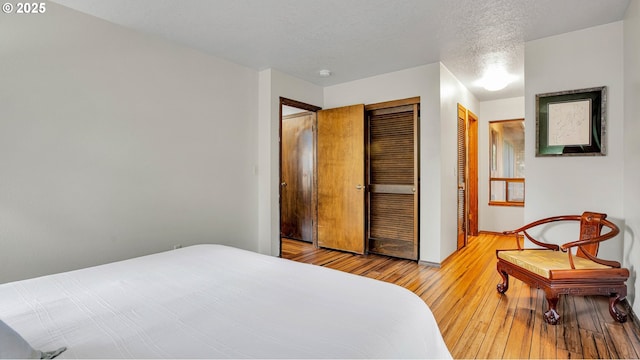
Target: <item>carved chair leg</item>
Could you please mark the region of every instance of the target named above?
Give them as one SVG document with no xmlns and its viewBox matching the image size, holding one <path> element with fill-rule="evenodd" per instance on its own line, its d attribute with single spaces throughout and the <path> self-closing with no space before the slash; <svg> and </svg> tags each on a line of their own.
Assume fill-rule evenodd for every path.
<svg viewBox="0 0 640 360">
<path fill-rule="evenodd" d="M 560 316 L 556 310 L 558 301 L 559 299 L 557 295 L 553 297 L 547 296 L 547 301 L 549 305 L 549 309 L 548 311 L 544 313 L 544 318 L 547 323 L 551 325 L 556 325 Z"/>
<path fill-rule="evenodd" d="M 509 278 L 508 274 L 504 271 L 498 269 L 498 271 L 502 278 L 502 283 L 497 284 L 497 290 L 498 292 L 503 294 L 504 293 L 508 290 L 509 284 Z"/>
<path fill-rule="evenodd" d="M 609 303 L 609 311 L 613 319 L 617 321 L 617 322 L 624 323 L 627 319 L 627 315 L 624 313 L 618 310 L 616 306 L 618 302 L 622 300 L 620 296 L 620 294 L 613 294 L 610 296 Z"/>
</svg>

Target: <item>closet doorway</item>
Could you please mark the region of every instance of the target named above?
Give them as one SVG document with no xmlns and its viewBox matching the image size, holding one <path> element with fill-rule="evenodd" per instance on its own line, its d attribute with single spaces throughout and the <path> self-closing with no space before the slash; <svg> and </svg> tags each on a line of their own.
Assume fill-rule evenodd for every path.
<svg viewBox="0 0 640 360">
<path fill-rule="evenodd" d="M 317 233 L 314 225 L 317 221 L 317 205 L 316 184 L 317 172 L 315 151 L 317 139 L 315 133 L 317 122 L 316 112 L 321 108 L 281 97 L 280 102 L 280 231 L 281 238 L 293 239 L 317 244 Z"/>
<path fill-rule="evenodd" d="M 280 152 L 280 217 L 281 237 L 311 242 L 316 246 L 356 253 L 375 253 L 418 261 L 419 217 L 419 97 L 368 105 L 360 104 L 324 110 L 281 97 Z"/>
<path fill-rule="evenodd" d="M 478 236 L 478 124 L 478 119 L 476 115 L 458 103 L 457 132 L 457 179 L 458 183 L 457 198 L 457 248 L 458 250 L 466 246 L 468 241 L 468 236 Z"/>
</svg>

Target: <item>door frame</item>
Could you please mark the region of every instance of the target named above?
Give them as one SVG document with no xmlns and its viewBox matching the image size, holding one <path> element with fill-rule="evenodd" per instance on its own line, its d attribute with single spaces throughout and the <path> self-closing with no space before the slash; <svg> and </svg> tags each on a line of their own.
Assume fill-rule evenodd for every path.
<svg viewBox="0 0 640 360">
<path fill-rule="evenodd" d="M 457 233 L 461 228 L 464 232 L 462 245 L 460 242 L 458 233 L 457 248 L 459 250 L 467 245 L 468 241 L 468 236 L 476 236 L 478 233 L 478 117 L 458 102 L 457 107 L 457 112 L 458 134 L 461 130 L 464 132 L 462 141 L 465 143 L 461 144 L 458 136 L 458 149 L 464 148 L 464 164 L 459 163 L 461 157 L 458 153 L 458 163 L 456 169 L 464 169 L 464 183 L 460 184 L 458 179 L 458 191 L 459 193 L 462 185 L 463 197 L 463 204 L 460 204 L 459 196 L 456 196 L 458 203 L 458 210 L 462 206 L 464 208 L 463 219 L 463 224 L 459 224 L 460 218 L 460 209 L 457 214 L 458 221 L 457 228 Z M 460 129 L 461 124 L 464 128 Z M 460 173 L 457 178 L 460 179 Z"/>
<path fill-rule="evenodd" d="M 283 106 L 289 106 L 316 113 L 323 108 L 320 107 L 284 97 L 279 97 L 279 129 L 278 138 L 279 166 L 278 171 L 279 175 L 278 188 L 278 209 L 279 253 L 282 254 L 282 239 L 281 235 L 282 223 L 282 187 L 281 185 L 283 181 L 282 174 L 282 133 L 283 111 Z M 312 194 L 312 243 L 315 248 L 318 248 L 317 235 L 317 151 L 316 147 L 317 141 L 317 115 L 312 126 L 313 134 L 313 165 Z"/>
<path fill-rule="evenodd" d="M 477 236 L 479 231 L 478 206 L 478 134 L 478 116 L 469 110 L 467 110 L 467 168 L 467 196 L 467 213 L 468 215 L 467 220 L 468 224 L 467 225 L 468 235 L 473 236 Z"/>
</svg>

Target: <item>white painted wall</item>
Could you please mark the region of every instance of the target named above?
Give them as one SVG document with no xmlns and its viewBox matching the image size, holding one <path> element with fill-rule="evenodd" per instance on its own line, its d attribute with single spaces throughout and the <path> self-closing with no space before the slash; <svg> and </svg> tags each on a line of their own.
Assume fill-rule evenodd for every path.
<svg viewBox="0 0 640 360">
<path fill-rule="evenodd" d="M 176 244 L 223 243 L 254 250 L 258 249 L 257 177 L 253 173 L 257 158 L 258 72 L 152 37 L 49 3 L 45 14 L 34 16 L 3 16 L 0 25 L 0 204 L 0 282 L 73 269 L 170 249 Z"/>
<path fill-rule="evenodd" d="M 525 121 L 527 130 L 525 136 L 526 186 L 526 198 L 524 216 L 526 222 L 548 216 L 566 214 L 579 214 L 586 210 L 604 212 L 623 229 L 625 220 L 623 204 L 623 168 L 624 162 L 623 143 L 624 111 L 623 42 L 623 21 L 528 42 L 525 45 Z M 607 134 L 608 148 L 606 156 L 592 157 L 535 157 L 535 94 L 593 87 L 604 85 L 608 86 L 607 119 Z M 604 258 L 622 260 L 622 236 L 604 243 L 599 254 Z M 547 232 L 546 240 L 558 243 L 576 240 L 577 226 L 571 229 L 565 228 Z M 563 235 L 558 238 L 551 238 L 552 234 Z"/>
<path fill-rule="evenodd" d="M 258 143 L 259 175 L 258 195 L 259 199 L 259 252 L 266 254 L 280 255 L 280 232 L 279 181 L 280 168 L 279 157 L 280 97 L 286 98 L 321 107 L 323 102 L 323 91 L 321 87 L 272 69 L 268 69 L 259 72 L 259 122 L 258 129 L 259 139 Z"/>
<path fill-rule="evenodd" d="M 502 120 L 523 119 L 525 115 L 524 97 L 511 98 L 491 101 L 485 101 L 480 103 L 479 125 L 478 129 L 479 165 L 478 163 L 479 183 L 479 230 L 483 231 L 500 232 L 507 230 L 512 230 L 524 225 L 524 207 L 502 206 L 489 206 L 489 166 L 490 162 L 489 131 L 489 122 Z M 525 162 L 525 182 L 527 177 L 528 167 Z M 525 189 L 525 198 L 529 197 Z"/>
<path fill-rule="evenodd" d="M 442 246 L 440 255 L 442 260 L 456 251 L 457 229 L 457 135 L 458 103 L 478 116 L 480 108 L 478 100 L 466 89 L 444 65 L 440 64 L 440 83 L 441 127 L 440 131 L 441 143 L 440 173 L 441 179 L 441 201 L 440 205 L 441 219 L 441 236 Z"/>
<path fill-rule="evenodd" d="M 631 272 L 631 277 L 627 284 L 629 293 L 628 298 L 633 305 L 634 312 L 640 315 L 640 302 L 639 298 L 640 284 L 638 273 L 640 265 L 640 159 L 640 122 L 637 117 L 640 112 L 640 48 L 640 0 L 632 0 L 627 10 L 624 21 L 624 90 L 625 94 L 624 123 L 624 193 L 625 239 L 623 263 Z"/>
<path fill-rule="evenodd" d="M 420 149 L 420 260 L 428 262 L 439 263 L 456 250 L 456 190 L 455 179 L 457 108 L 457 103 L 461 102 L 473 110 L 478 108 L 477 101 L 443 65 L 436 63 L 328 87 L 324 89 L 324 108 L 331 108 L 356 104 L 369 104 L 418 96 L 421 98 Z"/>
</svg>

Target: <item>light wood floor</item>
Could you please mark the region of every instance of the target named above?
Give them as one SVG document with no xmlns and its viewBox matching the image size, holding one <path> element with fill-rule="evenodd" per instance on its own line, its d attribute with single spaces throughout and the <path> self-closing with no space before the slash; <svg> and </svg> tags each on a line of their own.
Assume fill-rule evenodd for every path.
<svg viewBox="0 0 640 360">
<path fill-rule="evenodd" d="M 373 255 L 357 255 L 324 249 L 316 249 L 309 243 L 283 239 L 282 257 L 301 262 L 310 263 L 397 284 L 411 290 L 423 299 L 432 310 L 448 347 L 455 358 L 640 358 L 640 332 L 638 324 L 631 318 L 624 324 L 615 323 L 608 312 L 608 300 L 604 297 L 579 297 L 561 296 L 558 308 L 561 318 L 557 326 L 547 325 L 541 317 L 547 306 L 543 290 L 533 289 L 514 278 L 510 278 L 510 288 L 503 296 L 496 291 L 496 284 L 501 280 L 495 268 L 495 248 L 513 248 L 513 238 L 483 234 L 478 237 L 472 238 L 468 246 L 452 256 L 438 269 L 414 262 Z"/>
</svg>

